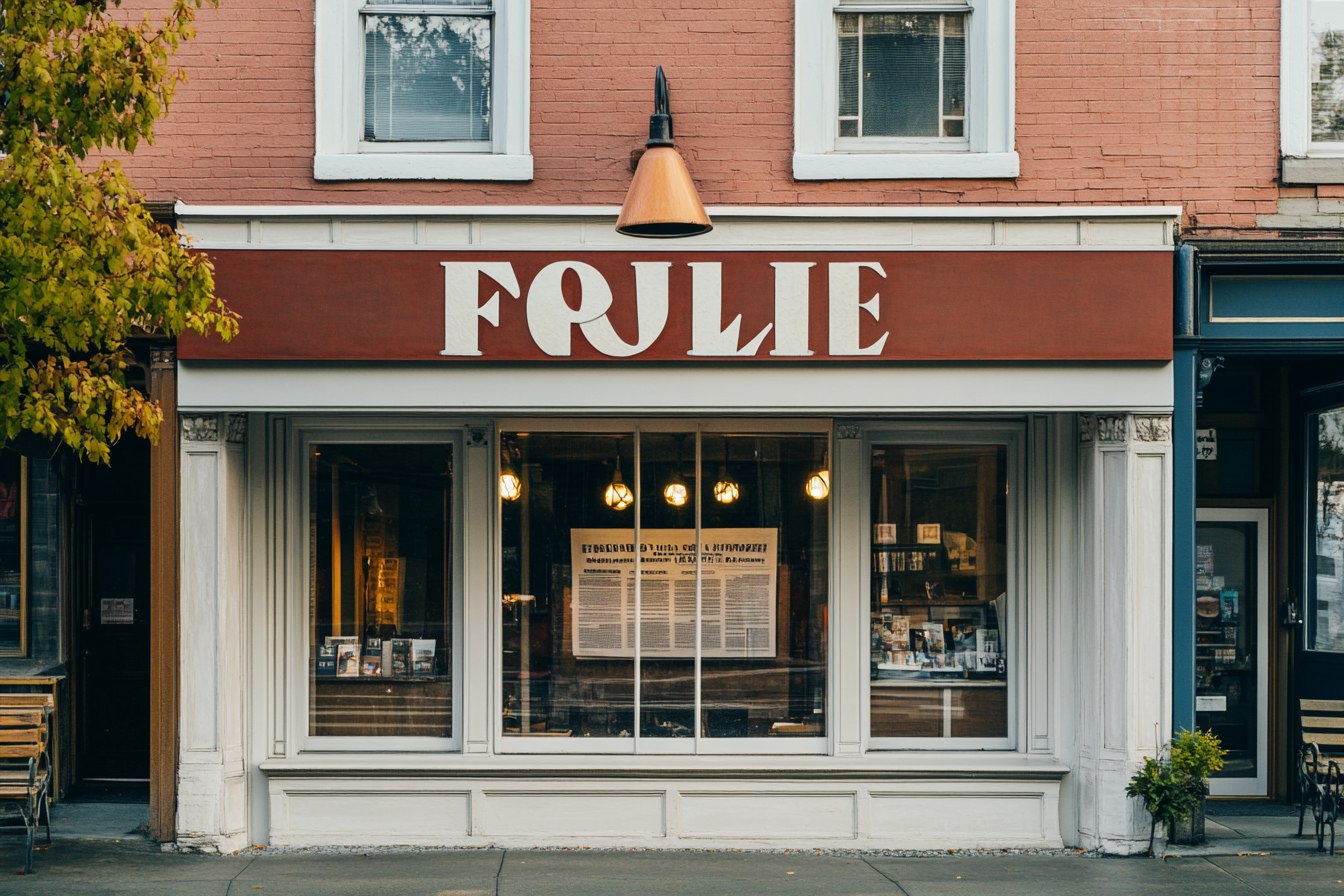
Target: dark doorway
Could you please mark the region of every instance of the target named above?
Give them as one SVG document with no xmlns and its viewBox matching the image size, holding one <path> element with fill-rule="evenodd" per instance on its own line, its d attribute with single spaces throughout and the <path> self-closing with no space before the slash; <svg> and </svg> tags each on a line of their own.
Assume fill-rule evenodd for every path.
<svg viewBox="0 0 1344 896">
<path fill-rule="evenodd" d="M 150 444 L 143 439 L 125 435 L 113 448 L 110 465 L 83 463 L 77 469 L 73 521 L 72 580 L 75 602 L 76 748 L 76 775 L 80 784 L 124 784 L 149 780 L 150 772 L 150 564 Z"/>
</svg>

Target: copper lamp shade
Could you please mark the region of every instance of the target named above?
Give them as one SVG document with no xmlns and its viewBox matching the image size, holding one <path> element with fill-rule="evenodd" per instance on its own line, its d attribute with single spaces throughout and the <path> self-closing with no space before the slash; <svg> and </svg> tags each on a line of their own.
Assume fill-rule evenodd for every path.
<svg viewBox="0 0 1344 896">
<path fill-rule="evenodd" d="M 650 120 L 650 133 L 646 151 L 640 159 L 616 226 L 617 232 L 631 236 L 649 238 L 673 238 L 700 235 L 713 229 L 684 163 L 674 146 L 666 80 L 660 66 L 655 78 L 655 111 Z"/>
</svg>

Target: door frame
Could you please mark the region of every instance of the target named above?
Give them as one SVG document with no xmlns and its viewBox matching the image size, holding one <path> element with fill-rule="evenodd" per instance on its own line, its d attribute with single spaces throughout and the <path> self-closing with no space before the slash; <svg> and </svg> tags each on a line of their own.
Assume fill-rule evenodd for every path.
<svg viewBox="0 0 1344 896">
<path fill-rule="evenodd" d="M 1257 775 L 1253 778 L 1213 778 L 1209 779 L 1210 797 L 1265 797 L 1269 795 L 1270 737 L 1270 645 L 1269 606 L 1274 600 L 1270 590 L 1271 538 L 1272 511 L 1269 506 L 1236 506 L 1196 507 L 1196 525 L 1202 522 L 1250 522 L 1256 524 L 1256 583 L 1257 594 L 1256 617 L 1256 666 L 1257 704 L 1256 711 L 1257 733 Z"/>
</svg>

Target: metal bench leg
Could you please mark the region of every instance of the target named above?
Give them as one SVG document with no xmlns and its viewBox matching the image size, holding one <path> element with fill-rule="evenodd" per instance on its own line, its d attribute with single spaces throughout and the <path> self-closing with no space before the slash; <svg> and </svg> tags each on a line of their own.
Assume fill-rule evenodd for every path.
<svg viewBox="0 0 1344 896">
<path fill-rule="evenodd" d="M 24 817 L 26 837 L 24 871 L 24 875 L 31 875 L 35 836 L 35 807 L 30 805 L 29 810 Z"/>
<path fill-rule="evenodd" d="M 1299 825 L 1299 829 L 1297 833 L 1297 837 L 1302 837 L 1306 810 L 1307 806 L 1307 796 L 1306 791 L 1304 788 L 1300 796 Z"/>
<path fill-rule="evenodd" d="M 51 842 L 50 813 L 50 801 L 47 795 L 44 793 L 41 798 L 42 816 L 45 829 L 46 837 L 45 845 L 50 846 Z"/>
</svg>

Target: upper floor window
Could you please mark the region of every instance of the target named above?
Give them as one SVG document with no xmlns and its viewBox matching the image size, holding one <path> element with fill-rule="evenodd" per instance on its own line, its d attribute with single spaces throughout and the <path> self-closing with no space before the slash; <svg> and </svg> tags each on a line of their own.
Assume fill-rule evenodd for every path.
<svg viewBox="0 0 1344 896">
<path fill-rule="evenodd" d="M 492 15 L 483 9 L 470 15 L 443 15 L 407 14 L 396 9 L 410 4 L 384 1 L 366 8 L 363 17 L 364 47 L 364 141 L 463 141 L 484 144 L 479 148 L 487 150 L 490 137 L 490 94 Z M 445 12 L 466 5 L 458 0 L 441 0 L 416 4 L 417 10 L 443 7 Z"/>
<path fill-rule="evenodd" d="M 1016 177 L 1019 159 L 1013 149 L 1013 62 L 1011 0 L 948 0 L 916 5 L 863 0 L 797 0 L 795 142 L 794 175 L 801 180 L 973 177 Z"/>
<path fill-rule="evenodd" d="M 529 0 L 337 0 L 317 6 L 317 127 L 314 172 L 318 180 L 389 179 L 530 180 L 533 164 L 528 149 Z"/>
<path fill-rule="evenodd" d="M 839 65 L 838 78 L 838 137 L 843 138 L 869 138 L 880 137 L 949 139 L 965 143 L 966 85 L 966 15 L 962 13 L 854 14 L 838 14 Z"/>
</svg>

